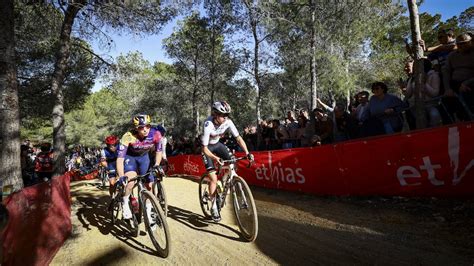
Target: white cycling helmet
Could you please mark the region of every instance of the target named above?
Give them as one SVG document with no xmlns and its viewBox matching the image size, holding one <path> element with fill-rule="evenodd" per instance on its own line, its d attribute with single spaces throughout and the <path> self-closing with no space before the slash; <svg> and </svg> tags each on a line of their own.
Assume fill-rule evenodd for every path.
<svg viewBox="0 0 474 266">
<path fill-rule="evenodd" d="M 223 101 L 216 101 L 218 102 L 214 102 L 212 106 L 212 111 L 215 112 L 222 114 L 230 114 L 231 112 L 231 108 L 229 104 L 227 102 Z"/>
</svg>

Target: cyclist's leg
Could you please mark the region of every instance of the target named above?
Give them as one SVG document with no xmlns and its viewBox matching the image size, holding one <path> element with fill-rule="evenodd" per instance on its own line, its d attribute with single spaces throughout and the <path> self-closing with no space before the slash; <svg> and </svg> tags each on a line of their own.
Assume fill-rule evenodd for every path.
<svg viewBox="0 0 474 266">
<path fill-rule="evenodd" d="M 139 174 L 139 175 L 143 175 L 147 173 L 149 169 L 150 165 L 150 157 L 148 153 L 147 153 L 137 159 L 137 170 Z M 146 203 L 145 201 L 145 207 L 147 211 L 148 219 L 150 221 L 150 225 L 153 226 L 155 222 L 154 217 L 152 213 L 152 205 L 151 201 L 147 201 Z M 145 188 L 146 186 L 147 190 L 151 191 L 154 179 L 154 177 L 150 175 L 148 181 L 150 182 L 145 183 Z"/>
<path fill-rule="evenodd" d="M 125 192 L 123 198 L 123 215 L 124 219 L 128 219 L 132 218 L 132 213 L 129 206 L 129 198 L 132 192 L 132 190 L 135 184 L 135 182 L 128 182 L 125 188 Z M 136 157 L 126 155 L 125 157 L 124 164 L 124 170 L 125 174 L 128 178 L 129 179 L 134 177 L 137 176 L 137 168 Z"/>
<path fill-rule="evenodd" d="M 206 157 L 204 154 L 203 159 L 206 165 L 206 169 L 208 169 L 209 176 L 211 180 L 210 179 L 209 190 L 210 195 L 213 205 L 211 211 L 212 216 L 213 220 L 217 222 L 221 220 L 220 215 L 217 205 L 217 200 L 215 200 L 215 194 L 217 183 L 217 176 L 213 166 L 208 168 L 209 164 L 209 160 L 211 162 L 213 161 Z M 211 152 L 222 159 L 227 160 L 231 159 L 231 153 L 229 149 L 222 143 L 219 142 L 215 144 L 208 146 Z M 205 162 L 207 158 L 207 163 Z"/>
<path fill-rule="evenodd" d="M 220 142 L 218 142 L 215 147 L 213 153 L 217 155 L 219 157 L 224 160 L 229 160 L 233 158 L 234 157 L 232 153 L 227 146 Z M 222 180 L 223 182 L 226 180 Z"/>
<path fill-rule="evenodd" d="M 210 179 L 209 188 L 209 196 L 212 197 L 213 197 L 216 189 L 217 183 L 217 177 L 215 169 L 213 160 L 209 157 L 203 153 L 202 152 L 202 157 L 204 165 Z M 213 145 L 209 145 L 208 148 L 211 149 Z"/>
<path fill-rule="evenodd" d="M 209 190 L 211 190 L 209 192 L 212 198 L 214 196 L 217 185 L 217 177 L 213 161 L 209 157 L 204 154 L 202 154 L 202 156 L 205 166 L 210 178 Z M 215 144 L 208 145 L 208 149 L 214 154 L 220 158 L 224 160 L 228 160 L 232 158 L 232 154 L 228 148 L 223 143 L 219 142 Z"/>
<path fill-rule="evenodd" d="M 107 169 L 109 181 L 109 192 L 110 196 L 112 196 L 115 183 L 116 183 L 116 162 L 112 162 L 107 165 Z"/>
</svg>

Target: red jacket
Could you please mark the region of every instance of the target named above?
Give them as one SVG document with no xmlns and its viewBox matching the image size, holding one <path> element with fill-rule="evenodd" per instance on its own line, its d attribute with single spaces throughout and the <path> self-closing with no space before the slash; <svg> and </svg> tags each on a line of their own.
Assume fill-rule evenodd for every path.
<svg viewBox="0 0 474 266">
<path fill-rule="evenodd" d="M 41 152 L 36 156 L 35 163 L 35 171 L 38 172 L 53 172 L 53 153 L 51 152 Z"/>
</svg>

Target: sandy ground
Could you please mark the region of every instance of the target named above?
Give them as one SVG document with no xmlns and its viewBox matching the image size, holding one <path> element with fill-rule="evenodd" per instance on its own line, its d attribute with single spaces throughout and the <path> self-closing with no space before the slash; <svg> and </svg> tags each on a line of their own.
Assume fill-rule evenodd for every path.
<svg viewBox="0 0 474 266">
<path fill-rule="evenodd" d="M 198 200 L 198 183 L 184 178 L 167 178 L 164 183 L 168 195 L 169 211 L 168 223 L 171 232 L 172 248 L 170 256 L 164 259 L 151 254 L 152 245 L 142 225 L 140 236 L 132 238 L 124 226 L 111 226 L 107 210 L 108 192 L 97 187 L 94 181 L 71 183 L 73 232 L 71 236 L 54 258 L 51 265 L 139 265 L 162 264 L 185 265 L 245 265 L 249 264 L 322 265 L 372 264 L 387 265 L 474 265 L 474 202 L 458 200 L 387 198 L 318 197 L 252 187 L 259 215 L 259 234 L 255 242 L 248 243 L 241 239 L 233 217 L 231 205 L 227 205 L 223 213 L 223 220 L 218 224 L 206 220 L 202 215 Z"/>
</svg>

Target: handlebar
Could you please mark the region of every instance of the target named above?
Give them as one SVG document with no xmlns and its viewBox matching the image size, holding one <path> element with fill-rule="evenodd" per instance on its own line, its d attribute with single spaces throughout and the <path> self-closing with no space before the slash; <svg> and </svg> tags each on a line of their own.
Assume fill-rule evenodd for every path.
<svg viewBox="0 0 474 266">
<path fill-rule="evenodd" d="M 233 164 L 237 162 L 238 161 L 242 160 L 247 159 L 247 156 L 242 156 L 244 157 L 233 158 L 229 160 L 222 160 L 223 165 Z"/>
<path fill-rule="evenodd" d="M 138 175 L 132 178 L 127 179 L 127 182 L 132 182 L 137 180 L 141 180 L 142 182 L 149 176 L 153 174 L 154 175 L 158 177 L 160 177 L 160 176 L 159 172 L 153 169 L 151 169 L 146 173 L 142 175 Z"/>
<path fill-rule="evenodd" d="M 224 166 L 232 164 L 235 164 L 237 161 L 244 160 L 248 159 L 247 156 L 242 156 L 244 157 L 233 158 L 229 160 L 222 160 L 222 164 L 219 164 L 216 174 L 219 175 L 220 172 Z M 251 168 L 249 167 L 253 164 L 252 163 L 250 160 L 246 168 Z"/>
</svg>

